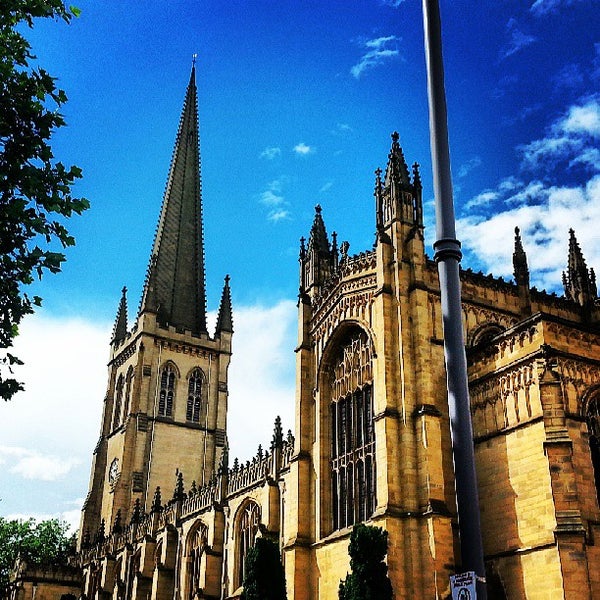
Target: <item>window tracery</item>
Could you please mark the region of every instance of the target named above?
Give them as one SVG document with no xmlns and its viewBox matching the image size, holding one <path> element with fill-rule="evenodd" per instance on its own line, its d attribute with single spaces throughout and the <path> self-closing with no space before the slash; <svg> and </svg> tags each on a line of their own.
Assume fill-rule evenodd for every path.
<svg viewBox="0 0 600 600">
<path fill-rule="evenodd" d="M 237 583 L 238 587 L 242 586 L 245 575 L 245 559 L 248 551 L 254 544 L 259 528 L 260 516 L 260 507 L 254 502 L 250 500 L 242 510 L 239 518 L 237 530 Z"/>
<path fill-rule="evenodd" d="M 201 523 L 190 534 L 188 542 L 188 600 L 192 600 L 198 597 L 201 591 L 201 571 L 202 559 L 207 543 L 207 527 Z"/>
<path fill-rule="evenodd" d="M 375 441 L 373 417 L 372 354 L 370 339 L 363 330 L 355 330 L 341 347 L 331 369 L 331 402 L 330 406 L 332 494 L 332 522 L 334 530 L 344 528 L 369 518 L 373 512 L 376 504 L 375 485 Z"/>
<path fill-rule="evenodd" d="M 202 374 L 200 369 L 195 369 L 190 376 L 188 383 L 188 394 L 186 412 L 186 419 L 191 422 L 198 423 L 200 422 L 201 408 L 202 382 Z"/>
<path fill-rule="evenodd" d="M 161 375 L 159 402 L 158 412 L 159 416 L 164 416 L 169 417 L 173 416 L 173 408 L 176 374 L 172 364 L 167 364 L 164 368 Z"/>
</svg>

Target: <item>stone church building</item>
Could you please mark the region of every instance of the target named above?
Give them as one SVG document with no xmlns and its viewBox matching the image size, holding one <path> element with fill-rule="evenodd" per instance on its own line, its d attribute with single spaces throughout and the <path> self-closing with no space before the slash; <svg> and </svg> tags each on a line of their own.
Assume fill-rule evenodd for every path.
<svg viewBox="0 0 600 600">
<path fill-rule="evenodd" d="M 328 231 L 318 205 L 307 240 L 301 239 L 294 430 L 285 434 L 277 418 L 272 434 L 248 463 L 229 457 L 227 439 L 228 373 L 234 327 L 229 281 L 225 278 L 214 336 L 207 328 L 196 84 L 192 69 L 141 302 L 133 327 L 128 325 L 125 289 L 119 307 L 111 343 L 108 383 L 99 438 L 93 454 L 89 491 L 82 511 L 79 558 L 83 574 L 82 595 L 88 600 L 224 600 L 241 596 L 245 555 L 257 536 L 268 536 L 279 544 L 290 600 L 334 600 L 349 567 L 348 544 L 352 525 L 362 521 L 387 529 L 389 574 L 396 598 L 448 599 L 450 575 L 460 569 L 453 470 L 443 350 L 440 293 L 436 264 L 425 255 L 423 230 L 422 187 L 417 164 L 408 169 L 397 133 L 393 135 L 386 168 L 375 173 L 374 247 L 354 255 Z M 565 242 L 564 297 L 530 288 L 528 263 L 517 228 L 514 241 L 514 281 L 461 270 L 463 312 L 484 548 L 491 598 L 600 599 L 600 310 L 594 271 L 588 269 L 573 231 Z"/>
</svg>

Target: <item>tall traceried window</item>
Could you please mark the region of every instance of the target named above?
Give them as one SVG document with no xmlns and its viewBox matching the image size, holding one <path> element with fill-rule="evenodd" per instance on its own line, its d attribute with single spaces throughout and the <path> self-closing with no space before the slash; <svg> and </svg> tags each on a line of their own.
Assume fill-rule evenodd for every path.
<svg viewBox="0 0 600 600">
<path fill-rule="evenodd" d="M 589 441 L 596 493 L 597 500 L 600 505 L 600 393 L 589 401 L 587 411 L 586 418 L 589 435 Z"/>
<path fill-rule="evenodd" d="M 121 417 L 123 397 L 124 380 L 122 375 L 120 375 L 117 380 L 115 391 L 115 400 L 114 404 L 113 413 L 112 430 L 116 429 L 120 425 L 121 421 Z"/>
<path fill-rule="evenodd" d="M 338 350 L 332 364 L 330 382 L 331 388 L 330 419 L 331 449 L 331 471 L 332 525 L 334 530 L 345 528 L 369 518 L 375 510 L 376 502 L 375 477 L 375 440 L 373 414 L 372 354 L 370 340 L 365 332 L 356 328 L 350 334 Z"/>
<path fill-rule="evenodd" d="M 188 559 L 187 596 L 188 600 L 193 600 L 201 596 L 201 573 L 202 557 L 205 551 L 207 543 L 207 527 L 200 522 L 197 527 L 191 532 L 188 538 L 187 555 Z"/>
<path fill-rule="evenodd" d="M 254 544 L 259 527 L 260 517 L 260 508 L 256 503 L 251 501 L 243 508 L 240 515 L 236 532 L 237 538 L 237 587 L 242 586 L 245 574 L 245 559 L 248 551 Z"/>
<path fill-rule="evenodd" d="M 195 369 L 192 373 L 188 381 L 188 394 L 186 412 L 186 418 L 188 422 L 200 423 L 201 409 L 202 379 L 202 373 L 200 369 Z"/>
<path fill-rule="evenodd" d="M 173 407 L 176 375 L 173 365 L 167 364 L 163 369 L 161 376 L 158 412 L 159 416 L 164 416 L 169 417 L 173 416 Z"/>
</svg>

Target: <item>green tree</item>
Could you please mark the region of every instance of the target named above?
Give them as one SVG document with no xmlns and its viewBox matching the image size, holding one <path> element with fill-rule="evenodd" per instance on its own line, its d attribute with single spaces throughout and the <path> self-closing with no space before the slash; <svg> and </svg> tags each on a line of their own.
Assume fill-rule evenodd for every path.
<svg viewBox="0 0 600 600">
<path fill-rule="evenodd" d="M 47 271 L 57 273 L 66 257 L 60 250 L 76 243 L 63 224 L 66 218 L 82 213 L 90 205 L 86 199 L 72 197 L 71 186 L 82 174 L 77 166 L 66 167 L 55 159 L 48 142 L 53 132 L 66 124 L 59 110 L 67 99 L 65 92 L 56 87 L 56 80 L 43 69 L 30 64 L 36 58 L 22 31 L 33 27 L 35 18 L 49 18 L 68 22 L 79 13 L 76 9 L 66 7 L 61 0 L 7 0 L 0 11 L 0 350 L 0 397 L 7 400 L 24 387 L 13 376 L 12 366 L 22 362 L 9 352 L 23 317 L 42 303 L 38 296 L 29 297 L 22 288 Z"/>
<path fill-rule="evenodd" d="M 252 548 L 248 550 L 245 561 L 245 574 L 243 586 L 242 600 L 286 600 L 286 588 L 284 570 L 280 558 L 278 546 L 267 538 L 259 537 Z"/>
<path fill-rule="evenodd" d="M 393 596 L 392 586 L 387 574 L 388 568 L 384 560 L 387 553 L 388 533 L 381 528 L 358 523 L 353 529 L 350 540 L 349 549 L 351 573 L 347 576 L 345 580 L 340 582 L 339 593 L 339 600 L 391 600 Z"/>
<path fill-rule="evenodd" d="M 14 565 L 16 559 L 19 555 L 29 563 L 46 563 L 65 560 L 74 551 L 75 537 L 67 534 L 68 524 L 55 519 L 41 521 L 37 522 L 33 519 L 25 520 L 10 520 L 0 517 L 0 598 L 8 582 L 10 571 Z"/>
</svg>

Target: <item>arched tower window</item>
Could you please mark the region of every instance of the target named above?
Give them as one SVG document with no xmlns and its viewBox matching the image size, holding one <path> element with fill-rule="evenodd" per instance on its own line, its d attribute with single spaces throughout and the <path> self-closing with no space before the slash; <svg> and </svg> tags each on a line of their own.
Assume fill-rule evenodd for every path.
<svg viewBox="0 0 600 600">
<path fill-rule="evenodd" d="M 237 587 L 242 586 L 245 574 L 245 560 L 248 550 L 254 545 L 259 526 L 260 518 L 260 508 L 255 502 L 249 501 L 243 508 L 239 517 L 237 529 Z"/>
<path fill-rule="evenodd" d="M 167 364 L 164 368 L 161 375 L 158 414 L 160 416 L 173 417 L 173 409 L 175 385 L 176 374 L 173 365 Z"/>
<path fill-rule="evenodd" d="M 129 414 L 131 409 L 131 399 L 133 383 L 134 371 L 132 367 L 129 367 L 125 380 L 125 395 L 124 399 L 125 401 L 123 413 L 123 420 L 125 420 Z"/>
<path fill-rule="evenodd" d="M 200 369 L 195 369 L 190 376 L 188 382 L 188 393 L 186 413 L 186 418 L 188 422 L 200 423 L 201 409 L 202 377 L 202 373 Z"/>
<path fill-rule="evenodd" d="M 348 333 L 332 359 L 329 381 L 330 392 L 331 488 L 332 525 L 334 530 L 344 528 L 369 518 L 374 511 L 376 504 L 375 477 L 375 439 L 373 417 L 372 353 L 370 339 L 363 330 L 356 328 Z"/>
<path fill-rule="evenodd" d="M 593 469 L 596 492 L 596 497 L 600 505 L 600 393 L 598 393 L 588 402 L 586 417 L 589 435 L 589 441 L 591 457 Z"/>
<path fill-rule="evenodd" d="M 124 380 L 122 375 L 119 375 L 116 386 L 115 393 L 115 402 L 114 406 L 113 415 L 112 430 L 116 429 L 121 423 L 121 416 L 123 396 Z"/>
<path fill-rule="evenodd" d="M 191 532 L 188 538 L 188 545 L 187 549 L 188 561 L 188 589 L 187 596 L 188 600 L 192 600 L 200 596 L 201 589 L 200 585 L 201 579 L 201 567 L 202 559 L 207 543 L 207 527 L 200 522 L 195 529 Z"/>
</svg>

